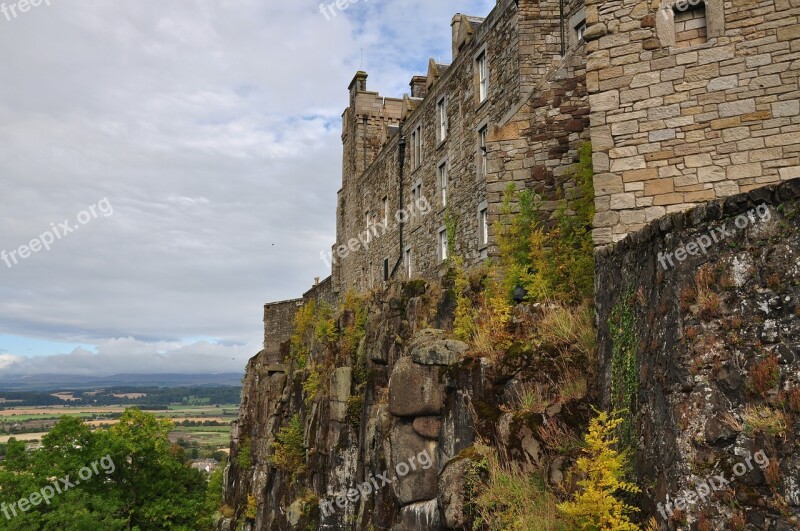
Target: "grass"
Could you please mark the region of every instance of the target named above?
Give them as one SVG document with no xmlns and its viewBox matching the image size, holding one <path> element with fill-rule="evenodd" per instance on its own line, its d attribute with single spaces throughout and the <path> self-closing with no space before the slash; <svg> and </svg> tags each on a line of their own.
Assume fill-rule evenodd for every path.
<svg viewBox="0 0 800 531">
<path fill-rule="evenodd" d="M 487 479 L 478 486 L 475 507 L 480 523 L 492 530 L 526 531 L 530 530 L 545 531 L 566 531 L 571 529 L 566 521 L 560 518 L 556 497 L 546 489 L 544 479 L 537 473 L 529 474 L 512 465 L 502 464 L 494 450 L 484 445 L 476 445 L 476 450 L 484 457 L 488 474 Z"/>
</svg>

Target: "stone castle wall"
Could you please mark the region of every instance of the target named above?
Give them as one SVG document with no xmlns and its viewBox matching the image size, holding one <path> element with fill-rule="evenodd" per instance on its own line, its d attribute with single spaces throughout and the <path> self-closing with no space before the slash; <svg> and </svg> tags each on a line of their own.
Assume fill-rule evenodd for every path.
<svg viewBox="0 0 800 531">
<path fill-rule="evenodd" d="M 396 130 L 397 100 L 382 100 L 374 93 L 366 91 L 366 77 L 357 75 L 351 87 L 351 105 L 345 113 L 343 141 L 345 158 L 343 182 L 337 212 L 337 242 L 333 249 L 334 289 L 363 291 L 381 285 L 387 271 L 389 278 L 407 278 L 406 249 L 411 249 L 411 276 L 435 276 L 440 270 L 442 249 L 439 240 L 448 211 L 456 225 L 455 250 L 469 267 L 493 254 L 492 226 L 499 215 L 505 189 L 512 181 L 520 188 L 535 187 L 544 197 L 548 209 L 570 184 L 565 171 L 574 162 L 579 141 L 588 139 L 588 114 L 583 53 L 570 25 L 582 21 L 582 1 L 566 2 L 564 59 L 561 55 L 558 1 L 501 0 L 485 20 L 456 16 L 453 26 L 455 60 L 450 66 L 431 64 L 427 77 L 412 79 L 412 97 L 402 100 L 400 125 Z M 489 64 L 489 96 L 484 103 L 479 102 L 476 58 L 485 51 Z M 387 218 L 389 227 L 364 246 L 367 211 L 380 222 Z M 447 102 L 449 129 L 444 142 L 437 137 L 437 105 L 443 96 Z M 441 164 L 448 165 L 447 206 L 443 205 L 438 171 Z M 483 172 L 478 131 L 487 129 L 487 171 Z M 417 166 L 414 153 L 414 134 L 418 127 L 422 137 L 421 163 Z M 413 202 L 417 186 L 430 208 L 417 209 Z M 480 211 L 487 209 L 489 239 L 483 238 Z M 401 227 L 394 217 L 399 209 L 414 215 Z M 356 145 L 384 144 L 378 152 L 360 150 Z M 373 127 L 382 120 L 393 129 Z M 384 197 L 388 202 L 388 213 L 384 208 Z"/>
<path fill-rule="evenodd" d="M 710 0 L 704 4 L 705 16 L 706 31 L 689 34 L 687 16 L 670 2 L 630 0 L 587 0 L 587 81 L 590 97 L 596 197 L 595 240 L 599 245 L 610 243 L 662 216 L 712 200 L 800 176 L 800 24 L 800 0 Z"/>
</svg>

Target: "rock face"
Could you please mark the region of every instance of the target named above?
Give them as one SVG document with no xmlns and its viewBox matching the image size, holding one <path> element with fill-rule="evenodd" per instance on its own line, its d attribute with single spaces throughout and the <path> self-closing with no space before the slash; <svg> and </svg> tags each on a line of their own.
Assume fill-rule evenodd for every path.
<svg viewBox="0 0 800 531">
<path fill-rule="evenodd" d="M 647 499 L 645 508 L 666 526 L 666 520 L 697 486 L 722 474 L 727 482 L 710 496 L 684 506 L 681 518 L 694 527 L 709 529 L 788 529 L 796 528 L 800 514 L 800 464 L 795 447 L 800 430 L 800 340 L 800 181 L 793 180 L 776 187 L 761 189 L 664 218 L 597 255 L 597 298 L 600 351 L 605 368 L 605 389 L 611 389 L 615 368 L 627 345 L 632 347 L 637 380 L 630 402 L 636 432 L 637 466 Z"/>
</svg>

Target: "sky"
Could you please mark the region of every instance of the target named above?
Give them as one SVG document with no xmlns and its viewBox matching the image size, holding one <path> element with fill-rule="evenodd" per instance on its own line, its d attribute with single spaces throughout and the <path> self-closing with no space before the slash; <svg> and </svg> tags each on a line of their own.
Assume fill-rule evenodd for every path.
<svg viewBox="0 0 800 531">
<path fill-rule="evenodd" d="M 369 73 L 368 88 L 396 98 L 406 92 L 412 75 L 425 75 L 429 58 L 450 62 L 450 21 L 456 12 L 485 17 L 496 0 L 348 0 L 321 14 L 319 2 L 303 0 L 135 0 L 46 0 L 24 12 L 7 0 L 0 27 L 0 181 L 0 378 L 23 374 L 214 373 L 243 371 L 248 359 L 261 349 L 263 303 L 297 297 L 330 271 L 319 255 L 334 242 L 336 194 L 341 184 L 341 115 L 348 102 L 347 86 L 359 68 Z"/>
</svg>

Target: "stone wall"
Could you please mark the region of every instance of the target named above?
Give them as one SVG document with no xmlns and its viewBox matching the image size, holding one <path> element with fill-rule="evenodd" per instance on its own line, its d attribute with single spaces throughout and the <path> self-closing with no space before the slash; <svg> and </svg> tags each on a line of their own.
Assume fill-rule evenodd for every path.
<svg viewBox="0 0 800 531">
<path fill-rule="evenodd" d="M 303 298 L 269 303 L 264 305 L 264 352 L 266 357 L 270 363 L 277 364 L 282 363 L 281 346 L 289 340 L 293 332 L 294 326 L 294 318 L 298 309 L 303 305 Z"/>
<path fill-rule="evenodd" d="M 666 214 L 687 209 L 701 203 L 800 176 L 800 48 L 800 0 L 709 0 L 704 4 L 707 42 L 693 45 L 680 34 L 676 46 L 675 13 L 683 14 L 667 0 L 587 0 L 587 81 L 590 97 L 596 197 L 595 241 L 601 245 L 615 241 Z"/>
<path fill-rule="evenodd" d="M 605 375 L 599 387 L 605 390 L 605 406 L 625 407 L 634 412 L 637 482 L 644 488 L 642 506 L 670 529 L 740 529 L 795 530 L 800 514 L 800 462 L 795 448 L 800 432 L 800 295 L 800 178 L 731 197 L 661 219 L 596 253 L 597 303 L 600 353 Z M 610 403 L 610 389 L 619 389 L 621 379 L 612 377 L 613 367 L 625 364 L 624 352 L 632 352 L 635 386 L 630 403 Z M 708 479 L 721 486 L 705 498 L 686 505 L 687 494 Z M 769 460 L 769 467 L 752 463 L 758 453 Z M 612 341 L 631 333 L 633 339 Z"/>
</svg>

